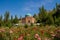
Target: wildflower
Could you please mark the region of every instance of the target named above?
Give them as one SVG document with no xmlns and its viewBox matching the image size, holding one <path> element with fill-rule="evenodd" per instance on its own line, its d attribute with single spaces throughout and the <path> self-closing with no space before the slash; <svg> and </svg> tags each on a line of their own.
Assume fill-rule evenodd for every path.
<svg viewBox="0 0 60 40">
<path fill-rule="evenodd" d="M 37 34 L 35 34 L 35 38 L 38 38 L 40 36 Z"/>
<path fill-rule="evenodd" d="M 39 37 L 36 39 L 41 40 L 41 38 Z"/>
<path fill-rule="evenodd" d="M 10 33 L 13 33 L 12 29 L 11 31 L 10 29 Z"/>
<path fill-rule="evenodd" d="M 42 33 L 40 34 L 44 34 L 44 30 L 39 31 Z"/>
<path fill-rule="evenodd" d="M 45 40 L 47 40 L 49 39 L 45 37 Z"/>
<path fill-rule="evenodd" d="M 14 40 L 17 40 L 16 36 L 15 38 L 14 36 Z"/>
<path fill-rule="evenodd" d="M 23 40 L 24 37 L 23 34 L 21 34 L 18 39 L 19 40 Z"/>
<path fill-rule="evenodd" d="M 30 36 L 30 34 L 27 34 L 27 36 Z"/>
<path fill-rule="evenodd" d="M 37 38 L 37 40 L 41 40 L 41 39 L 38 34 L 35 34 L 35 38 Z"/>
<path fill-rule="evenodd" d="M 55 36 L 59 38 L 60 38 L 60 30 L 57 30 L 57 32 Z"/>
<path fill-rule="evenodd" d="M 36 31 L 38 29 L 35 27 L 32 29 Z"/>
<path fill-rule="evenodd" d="M 23 40 L 23 36 L 22 36 L 17 39 L 19 40 Z"/>
<path fill-rule="evenodd" d="M 0 29 L 0 32 L 5 32 L 5 30 L 4 29 Z"/>
</svg>

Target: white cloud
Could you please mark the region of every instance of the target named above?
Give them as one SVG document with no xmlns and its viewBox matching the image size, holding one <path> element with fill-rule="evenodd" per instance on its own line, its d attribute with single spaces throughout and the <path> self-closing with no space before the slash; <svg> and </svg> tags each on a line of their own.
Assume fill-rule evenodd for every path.
<svg viewBox="0 0 60 40">
<path fill-rule="evenodd" d="M 26 3 L 25 4 L 23 8 L 21 9 L 24 11 L 31 11 L 32 9 L 32 11 L 36 8 L 38 8 L 42 6 L 42 5 L 46 6 L 48 4 L 53 3 L 54 0 L 42 0 L 44 1 L 40 1 L 34 2 L 36 1 L 30 1 Z"/>
<path fill-rule="evenodd" d="M 29 11 L 31 9 L 27 7 L 25 8 L 24 9 L 24 10 Z"/>
</svg>

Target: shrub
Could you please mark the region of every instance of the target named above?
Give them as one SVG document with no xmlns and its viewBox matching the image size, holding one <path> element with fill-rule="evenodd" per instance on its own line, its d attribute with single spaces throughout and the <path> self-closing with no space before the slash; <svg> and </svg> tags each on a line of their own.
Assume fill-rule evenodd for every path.
<svg viewBox="0 0 60 40">
<path fill-rule="evenodd" d="M 31 26 L 34 26 L 33 22 L 32 24 L 31 22 Z"/>
<path fill-rule="evenodd" d="M 39 26 L 42 27 L 43 25 L 41 22 Z"/>
<path fill-rule="evenodd" d="M 23 26 L 26 28 L 28 28 L 28 25 L 26 24 Z"/>
</svg>

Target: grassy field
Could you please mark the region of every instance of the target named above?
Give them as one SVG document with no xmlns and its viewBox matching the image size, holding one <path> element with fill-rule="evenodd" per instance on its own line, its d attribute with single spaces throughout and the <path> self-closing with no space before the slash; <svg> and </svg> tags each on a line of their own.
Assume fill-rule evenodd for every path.
<svg viewBox="0 0 60 40">
<path fill-rule="evenodd" d="M 56 33 L 58 38 L 59 37 L 58 35 L 59 35 L 60 35 L 60 31 L 59 33 L 60 29 L 60 27 L 51 26 L 45 25 L 47 26 L 40 26 L 42 27 L 38 26 L 28 26 L 27 28 L 18 26 L 16 27 L 10 27 L 12 28 L 6 27 L 0 27 L 0 40 L 58 40 L 53 38 L 55 37 L 53 36 L 56 36 Z"/>
</svg>

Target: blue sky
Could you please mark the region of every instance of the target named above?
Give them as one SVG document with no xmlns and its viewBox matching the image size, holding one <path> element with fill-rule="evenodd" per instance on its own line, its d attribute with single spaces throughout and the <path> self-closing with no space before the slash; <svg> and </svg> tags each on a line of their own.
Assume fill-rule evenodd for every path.
<svg viewBox="0 0 60 40">
<path fill-rule="evenodd" d="M 33 16 L 35 12 L 37 14 L 39 11 L 39 6 L 40 8 L 43 4 L 46 10 L 52 10 L 55 6 L 56 3 L 60 3 L 60 0 L 0 0 L 0 15 L 4 15 L 6 11 L 9 11 L 11 16 L 12 14 L 13 16 L 16 15 L 19 17 L 22 16 L 24 16 L 28 13 L 32 14 Z"/>
</svg>

